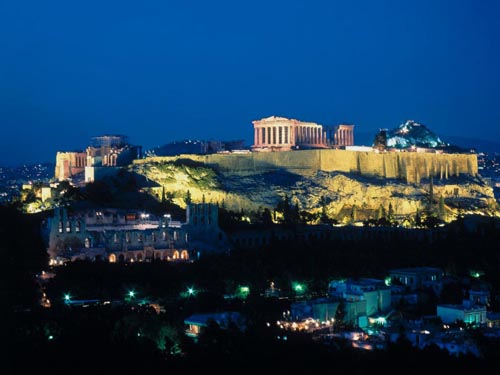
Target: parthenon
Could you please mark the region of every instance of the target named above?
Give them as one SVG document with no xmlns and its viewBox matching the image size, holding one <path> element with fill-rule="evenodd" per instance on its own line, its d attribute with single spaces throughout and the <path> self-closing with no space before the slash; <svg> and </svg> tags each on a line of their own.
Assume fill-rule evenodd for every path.
<svg viewBox="0 0 500 375">
<path fill-rule="evenodd" d="M 313 122 L 304 122 L 293 119 L 281 117 L 272 116 L 259 120 L 253 121 L 254 129 L 254 143 L 252 147 L 253 151 L 284 151 L 294 149 L 338 148 L 344 146 L 350 146 L 354 144 L 353 129 L 355 125 L 341 125 L 324 129 L 323 126 Z"/>
</svg>

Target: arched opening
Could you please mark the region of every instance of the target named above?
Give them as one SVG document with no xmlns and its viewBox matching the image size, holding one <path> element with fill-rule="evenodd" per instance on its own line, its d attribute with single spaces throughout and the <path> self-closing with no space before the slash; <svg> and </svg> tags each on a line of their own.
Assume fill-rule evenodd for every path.
<svg viewBox="0 0 500 375">
<path fill-rule="evenodd" d="M 110 254 L 108 258 L 108 261 L 111 263 L 116 263 L 117 259 L 115 254 Z"/>
<path fill-rule="evenodd" d="M 124 263 L 124 255 L 122 254 L 121 253 L 118 257 L 118 261 L 122 263 L 123 261 Z"/>
<path fill-rule="evenodd" d="M 143 257 L 142 253 L 138 253 L 137 256 L 137 261 L 142 262 L 143 258 Z"/>
<path fill-rule="evenodd" d="M 179 253 L 176 249 L 176 251 L 174 251 L 173 256 L 173 258 L 174 260 L 179 259 Z"/>
<path fill-rule="evenodd" d="M 183 250 L 181 253 L 181 259 L 187 260 L 188 258 L 189 260 L 189 255 L 187 250 Z"/>
</svg>

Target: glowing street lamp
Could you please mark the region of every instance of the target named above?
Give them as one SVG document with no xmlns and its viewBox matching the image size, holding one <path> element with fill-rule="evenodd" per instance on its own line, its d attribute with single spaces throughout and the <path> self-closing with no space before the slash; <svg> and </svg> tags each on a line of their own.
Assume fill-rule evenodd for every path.
<svg viewBox="0 0 500 375">
<path fill-rule="evenodd" d="M 65 293 L 64 296 L 64 300 L 66 304 L 69 304 L 71 301 L 71 295 L 69 293 Z"/>
<path fill-rule="evenodd" d="M 303 284 L 296 282 L 295 281 L 292 285 L 293 290 L 298 294 L 301 294 L 305 292 L 306 288 L 307 287 Z"/>
<path fill-rule="evenodd" d="M 250 288 L 247 286 L 239 286 L 237 292 L 237 296 L 240 298 L 245 299 L 250 293 Z"/>
<path fill-rule="evenodd" d="M 197 292 L 195 288 L 191 286 L 192 287 L 186 287 L 188 288 L 184 291 L 180 293 L 181 297 L 190 298 L 188 297 L 195 296 Z"/>
</svg>

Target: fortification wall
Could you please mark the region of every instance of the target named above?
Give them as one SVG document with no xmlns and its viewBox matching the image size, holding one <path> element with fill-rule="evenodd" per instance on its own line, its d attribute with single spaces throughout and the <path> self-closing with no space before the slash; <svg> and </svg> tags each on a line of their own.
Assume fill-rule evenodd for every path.
<svg viewBox="0 0 500 375">
<path fill-rule="evenodd" d="M 306 174 L 320 170 L 331 172 L 353 173 L 368 176 L 399 179 L 411 183 L 419 183 L 421 179 L 431 177 L 445 179 L 449 177 L 462 175 L 477 176 L 478 172 L 477 155 L 473 154 L 448 154 L 404 152 L 377 153 L 373 152 L 327 149 L 320 150 L 301 150 L 274 152 L 257 152 L 246 154 L 183 155 L 172 157 L 156 157 L 134 161 L 140 163 L 150 161 L 173 161 L 186 158 L 205 164 L 226 173 L 239 174 L 243 175 L 278 169 L 286 169 L 298 174 Z"/>
</svg>

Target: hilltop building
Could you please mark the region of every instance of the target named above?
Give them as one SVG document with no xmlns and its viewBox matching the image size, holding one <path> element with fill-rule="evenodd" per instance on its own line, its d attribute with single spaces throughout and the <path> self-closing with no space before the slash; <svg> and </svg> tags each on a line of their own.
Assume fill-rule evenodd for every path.
<svg viewBox="0 0 500 375">
<path fill-rule="evenodd" d="M 298 120 L 281 117 L 272 116 L 259 120 L 253 121 L 254 131 L 254 143 L 252 147 L 252 151 L 286 151 L 296 149 L 312 149 L 339 148 L 354 145 L 354 125 L 339 125 L 335 127 L 325 127 L 313 122 L 303 122 Z"/>
<path fill-rule="evenodd" d="M 220 230 L 218 223 L 218 207 L 211 203 L 191 204 L 186 207 L 186 222 L 174 221 L 168 213 L 162 217 L 158 217 L 146 212 L 134 210 L 122 210 L 110 208 L 96 209 L 69 210 L 65 208 L 56 208 L 53 217 L 49 218 L 46 228 L 48 249 L 52 264 L 57 264 L 68 260 L 87 259 L 105 259 L 111 262 L 124 261 L 132 262 L 137 261 L 148 261 L 153 259 L 170 260 L 188 260 L 205 252 L 223 251 L 227 250 L 227 242 L 225 233 Z"/>
<path fill-rule="evenodd" d="M 121 135 L 104 135 L 91 138 L 91 143 L 84 152 L 77 151 L 73 152 L 58 152 L 56 155 L 55 180 L 62 181 L 80 177 L 84 173 L 83 182 L 92 182 L 105 176 L 116 172 L 116 167 L 125 166 L 132 163 L 133 159 L 138 159 L 142 157 L 142 147 L 129 144 L 128 137 Z"/>
</svg>

